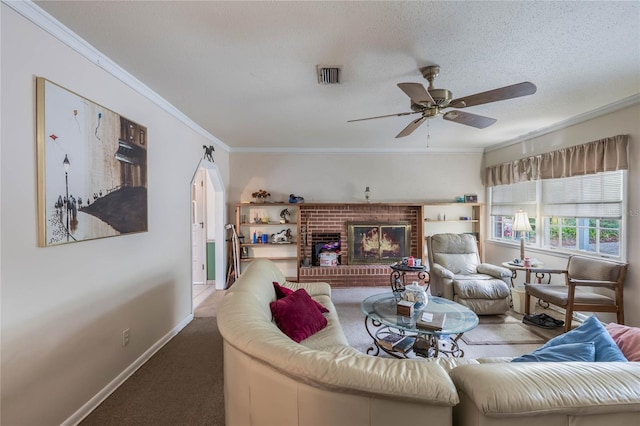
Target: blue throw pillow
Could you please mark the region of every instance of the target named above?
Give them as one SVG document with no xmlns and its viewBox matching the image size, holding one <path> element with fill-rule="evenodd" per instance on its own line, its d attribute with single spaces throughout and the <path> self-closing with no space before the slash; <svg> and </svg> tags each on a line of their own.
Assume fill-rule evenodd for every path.
<svg viewBox="0 0 640 426">
<path fill-rule="evenodd" d="M 624 362 L 628 361 L 605 328 L 595 316 L 591 316 L 582 324 L 578 327 L 554 338 L 550 340 L 540 348 L 546 348 L 558 345 L 573 343 L 584 343 L 593 342 L 595 346 L 595 362 L 609 362 L 613 361 Z"/>
<path fill-rule="evenodd" d="M 525 354 L 512 360 L 512 362 L 556 362 L 579 361 L 593 362 L 595 359 L 595 345 L 592 341 L 587 343 L 575 343 L 561 344 L 548 347 L 542 347 L 529 354 Z"/>
</svg>

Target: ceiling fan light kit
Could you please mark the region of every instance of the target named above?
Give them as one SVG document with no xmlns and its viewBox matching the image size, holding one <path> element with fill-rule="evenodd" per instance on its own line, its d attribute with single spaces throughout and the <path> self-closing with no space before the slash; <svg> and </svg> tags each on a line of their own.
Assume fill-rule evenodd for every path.
<svg viewBox="0 0 640 426">
<path fill-rule="evenodd" d="M 429 83 L 427 90 L 421 83 L 399 83 L 398 87 L 411 99 L 411 112 L 406 112 L 352 120 L 347 121 L 352 122 L 396 116 L 401 116 L 420 113 L 422 116 L 408 124 L 395 138 L 408 136 L 424 122 L 428 119 L 442 114 L 444 108 L 463 108 L 505 100 L 534 94 L 538 88 L 531 82 L 524 82 L 471 95 L 454 100 L 452 91 L 445 89 L 436 89 L 433 84 L 434 80 L 440 74 L 440 66 L 434 65 L 419 68 L 423 76 Z M 481 129 L 488 127 L 495 123 L 496 119 L 462 111 L 453 110 L 443 114 L 443 119 L 457 123 Z"/>
</svg>

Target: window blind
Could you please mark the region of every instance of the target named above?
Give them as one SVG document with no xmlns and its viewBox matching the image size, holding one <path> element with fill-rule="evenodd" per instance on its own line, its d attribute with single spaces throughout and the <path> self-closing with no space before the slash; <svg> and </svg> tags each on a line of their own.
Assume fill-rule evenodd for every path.
<svg viewBox="0 0 640 426">
<path fill-rule="evenodd" d="M 514 216 L 515 212 L 521 209 L 526 212 L 530 218 L 536 216 L 536 181 L 527 181 L 508 185 L 495 186 L 491 188 L 491 208 L 490 215 L 495 216 Z"/>
<path fill-rule="evenodd" d="M 623 205 L 622 201 L 623 193 L 623 171 L 618 171 L 566 178 L 542 180 L 542 215 L 548 217 L 604 218 L 621 218 Z"/>
</svg>

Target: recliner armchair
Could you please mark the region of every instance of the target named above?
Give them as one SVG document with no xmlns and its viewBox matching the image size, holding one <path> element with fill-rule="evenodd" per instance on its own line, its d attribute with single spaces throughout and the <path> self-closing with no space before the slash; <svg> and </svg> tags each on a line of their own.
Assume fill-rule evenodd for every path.
<svg viewBox="0 0 640 426">
<path fill-rule="evenodd" d="M 480 262 L 476 238 L 469 234 L 447 234 L 437 234 L 427 237 L 428 257 L 430 269 L 430 291 L 432 295 L 446 298 L 468 307 L 478 315 L 488 315 L 503 314 L 509 310 L 511 271 L 502 267 Z"/>
</svg>

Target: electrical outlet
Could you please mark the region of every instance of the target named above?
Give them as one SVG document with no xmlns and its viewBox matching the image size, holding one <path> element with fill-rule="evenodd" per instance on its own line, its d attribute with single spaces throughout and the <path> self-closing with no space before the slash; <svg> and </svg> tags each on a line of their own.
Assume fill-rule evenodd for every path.
<svg viewBox="0 0 640 426">
<path fill-rule="evenodd" d="M 122 332 L 122 346 L 124 347 L 128 345 L 130 340 L 130 329 L 128 328 Z"/>
</svg>

